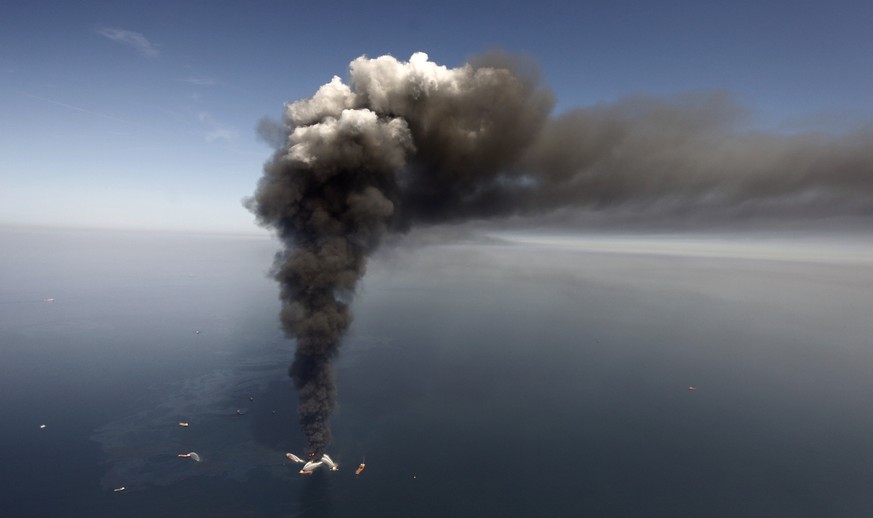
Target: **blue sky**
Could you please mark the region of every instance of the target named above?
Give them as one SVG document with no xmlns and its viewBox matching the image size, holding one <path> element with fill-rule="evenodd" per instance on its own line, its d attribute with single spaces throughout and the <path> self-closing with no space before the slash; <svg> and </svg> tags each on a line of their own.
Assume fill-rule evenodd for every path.
<svg viewBox="0 0 873 518">
<path fill-rule="evenodd" d="M 476 53 L 496 47 L 530 56 L 540 63 L 544 81 L 556 92 L 558 112 L 579 105 L 607 102 L 632 94 L 670 95 L 691 90 L 724 89 L 752 110 L 754 122 L 767 128 L 832 130 L 873 120 L 873 5 L 868 2 L 737 1 L 733 2 L 539 2 L 518 6 L 506 3 L 342 2 L 21 2 L 12 0 L 0 6 L 0 224 L 60 225 L 258 233 L 252 218 L 239 201 L 251 194 L 271 149 L 257 139 L 253 128 L 263 116 L 278 118 L 284 102 L 308 96 L 334 75 L 344 76 L 349 62 L 359 55 L 391 54 L 404 60 L 419 49 L 441 64 L 457 66 Z"/>
</svg>

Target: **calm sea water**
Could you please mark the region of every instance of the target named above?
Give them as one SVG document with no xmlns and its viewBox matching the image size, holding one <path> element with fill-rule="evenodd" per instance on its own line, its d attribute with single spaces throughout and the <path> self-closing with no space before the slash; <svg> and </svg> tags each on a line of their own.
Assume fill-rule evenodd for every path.
<svg viewBox="0 0 873 518">
<path fill-rule="evenodd" d="M 294 348 L 278 331 L 276 288 L 266 275 L 276 244 L 260 238 L 108 232 L 6 229 L 0 232 L 0 399 L 4 413 L 0 426 L 0 512 L 5 516 L 608 516 L 863 516 L 873 513 L 873 377 L 873 262 L 868 248 L 804 241 L 650 238 L 468 243 L 387 250 L 372 261 L 355 303 L 356 320 L 336 364 L 340 395 L 330 452 L 342 470 L 300 477 L 283 452 L 300 452 L 304 441 L 296 426 L 294 393 L 284 371 Z M 201 454 L 201 464 L 175 457 L 190 450 Z M 352 471 L 365 458 L 368 468 L 357 478 Z"/>
</svg>

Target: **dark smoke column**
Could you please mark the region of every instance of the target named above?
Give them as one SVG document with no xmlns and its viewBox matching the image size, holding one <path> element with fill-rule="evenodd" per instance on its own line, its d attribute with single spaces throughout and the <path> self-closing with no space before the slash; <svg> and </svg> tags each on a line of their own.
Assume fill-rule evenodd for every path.
<svg viewBox="0 0 873 518">
<path fill-rule="evenodd" d="M 337 399 L 331 362 L 351 321 L 347 303 L 364 271 L 367 254 L 378 245 L 395 206 L 384 194 L 393 189 L 395 173 L 404 166 L 406 154 L 413 148 L 406 123 L 398 118 L 382 117 L 367 109 L 346 110 L 331 104 L 338 96 L 351 96 L 348 88 L 336 81 L 322 88 L 312 100 L 295 103 L 287 106 L 287 123 L 291 132 L 285 147 L 277 152 L 266 166 L 254 198 L 249 205 L 263 224 L 274 228 L 287 249 L 277 256 L 274 275 L 280 285 L 282 305 L 281 320 L 286 334 L 297 340 L 295 357 L 289 371 L 298 391 L 300 423 L 308 439 L 309 453 L 319 456 L 331 442 L 328 419 Z"/>
<path fill-rule="evenodd" d="M 328 419 L 337 399 L 331 362 L 351 321 L 348 303 L 365 269 L 366 260 L 389 228 L 403 229 L 416 220 L 438 221 L 469 216 L 462 210 L 501 202 L 489 187 L 532 140 L 553 104 L 550 95 L 535 90 L 532 81 L 524 81 L 504 66 L 466 65 L 452 70 L 429 61 L 426 55 L 419 52 L 403 63 L 387 55 L 375 59 L 359 58 L 350 64 L 351 87 L 335 77 L 311 98 L 287 105 L 285 117 L 286 142 L 266 166 L 255 195 L 247 204 L 262 225 L 275 229 L 286 249 L 277 256 L 273 275 L 280 284 L 282 325 L 288 337 L 297 339 L 295 358 L 289 372 L 298 390 L 300 422 L 309 442 L 309 453 L 319 456 L 330 443 Z"/>
</svg>

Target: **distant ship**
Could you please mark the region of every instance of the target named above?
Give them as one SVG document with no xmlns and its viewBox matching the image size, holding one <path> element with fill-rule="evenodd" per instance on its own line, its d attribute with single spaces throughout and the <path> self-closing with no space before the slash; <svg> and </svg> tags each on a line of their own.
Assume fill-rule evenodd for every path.
<svg viewBox="0 0 873 518">
<path fill-rule="evenodd" d="M 308 461 L 299 472 L 300 474 L 307 475 L 312 475 L 313 471 L 322 465 L 324 463 L 321 461 Z"/>
</svg>

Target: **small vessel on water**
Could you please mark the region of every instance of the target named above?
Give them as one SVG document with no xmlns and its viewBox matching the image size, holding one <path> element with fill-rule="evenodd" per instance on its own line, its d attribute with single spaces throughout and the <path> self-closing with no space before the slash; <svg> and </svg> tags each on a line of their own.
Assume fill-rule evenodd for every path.
<svg viewBox="0 0 873 518">
<path fill-rule="evenodd" d="M 363 461 L 356 470 L 355 473 L 355 475 L 360 475 L 362 471 L 364 471 L 366 465 Z"/>
<path fill-rule="evenodd" d="M 339 465 L 334 462 L 329 456 L 328 454 L 324 454 L 321 459 L 322 463 L 323 462 L 329 467 L 330 471 L 338 471 L 339 467 Z"/>
<path fill-rule="evenodd" d="M 320 467 L 324 463 L 321 461 L 308 461 L 299 472 L 300 474 L 307 475 L 311 475 L 316 468 Z"/>
<path fill-rule="evenodd" d="M 286 453 L 285 456 L 290 460 L 297 463 L 305 463 L 305 461 L 299 457 L 292 453 Z"/>
<path fill-rule="evenodd" d="M 178 454 L 177 457 L 184 458 L 189 458 L 197 462 L 201 462 L 201 458 L 198 453 L 192 451 L 188 453 Z"/>
</svg>

